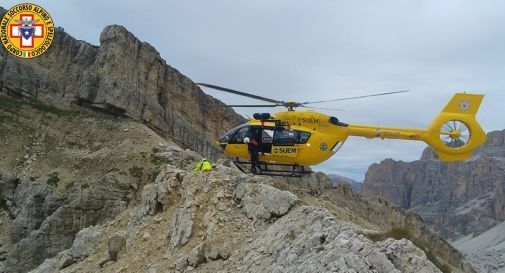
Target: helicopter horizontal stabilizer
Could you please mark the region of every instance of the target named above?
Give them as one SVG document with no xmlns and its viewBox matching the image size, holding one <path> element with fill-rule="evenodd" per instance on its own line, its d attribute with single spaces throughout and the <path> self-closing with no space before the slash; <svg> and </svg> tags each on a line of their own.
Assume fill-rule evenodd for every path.
<svg viewBox="0 0 505 273">
<path fill-rule="evenodd" d="M 486 134 L 479 124 L 476 119 L 476 114 L 485 95 L 476 94 L 456 93 L 450 101 L 437 117 L 432 122 L 422 139 L 433 148 L 441 160 L 448 161 L 464 160 L 470 158 L 475 148 L 483 144 L 486 139 Z"/>
</svg>

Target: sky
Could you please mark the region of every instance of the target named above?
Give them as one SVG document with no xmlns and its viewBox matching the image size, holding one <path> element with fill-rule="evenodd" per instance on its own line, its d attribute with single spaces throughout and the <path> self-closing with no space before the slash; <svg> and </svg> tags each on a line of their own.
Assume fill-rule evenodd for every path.
<svg viewBox="0 0 505 273">
<path fill-rule="evenodd" d="M 168 63 L 196 82 L 206 82 L 281 100 L 307 101 L 337 98 L 381 92 L 412 90 L 408 93 L 321 105 L 345 110 L 340 112 L 323 111 L 347 123 L 416 128 L 425 128 L 449 100 L 455 92 L 484 93 L 486 96 L 477 117 L 485 131 L 505 129 L 505 1 L 426 0 L 422 1 L 387 0 L 359 0 L 351 1 L 331 0 L 267 1 L 207 0 L 161 1 L 89 0 L 85 1 L 59 0 L 44 1 L 30 0 L 48 10 L 55 22 L 76 38 L 98 45 L 100 33 L 107 24 L 122 24 L 140 39 L 153 45 Z M 337 154 L 313 169 L 347 176 L 361 182 L 369 165 L 387 158 L 406 161 L 417 160 L 426 144 L 409 141 L 350 138 Z M 210 90 L 203 91 L 229 104 L 259 103 L 253 100 Z M 243 115 L 267 111 L 271 109 L 237 109 Z M 8 8 L 23 1 L 2 0 L 1 6 Z"/>
</svg>

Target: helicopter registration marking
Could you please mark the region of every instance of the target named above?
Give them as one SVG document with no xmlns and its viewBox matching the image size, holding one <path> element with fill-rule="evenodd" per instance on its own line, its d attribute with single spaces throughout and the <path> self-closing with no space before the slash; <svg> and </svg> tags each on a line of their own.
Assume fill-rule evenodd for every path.
<svg viewBox="0 0 505 273">
<path fill-rule="evenodd" d="M 273 146 L 272 149 L 272 154 L 279 156 L 290 157 L 295 157 L 297 154 L 297 148 L 295 147 L 287 147 Z"/>
<path fill-rule="evenodd" d="M 317 118 L 307 118 L 303 117 L 305 118 L 298 118 L 298 122 L 301 123 L 308 123 L 312 124 L 319 123 L 319 119 Z"/>
</svg>

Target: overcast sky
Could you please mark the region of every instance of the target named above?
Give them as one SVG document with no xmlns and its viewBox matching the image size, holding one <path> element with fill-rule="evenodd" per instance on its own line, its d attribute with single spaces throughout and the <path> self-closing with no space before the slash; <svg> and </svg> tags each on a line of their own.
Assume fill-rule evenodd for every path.
<svg viewBox="0 0 505 273">
<path fill-rule="evenodd" d="M 323 106 L 346 109 L 342 112 L 327 112 L 348 123 L 425 128 L 456 91 L 485 93 L 486 97 L 477 117 L 485 131 L 505 129 L 505 1 L 453 1 L 449 0 L 399 1 L 339 1 L 335 0 L 269 1 L 206 0 L 162 1 L 105 1 L 101 0 L 73 1 L 31 1 L 47 9 L 56 23 L 77 38 L 98 45 L 100 32 L 107 24 L 123 24 L 139 38 L 155 46 L 168 63 L 197 82 L 207 82 L 282 100 L 314 100 L 336 98 L 379 92 L 409 89 L 410 93 L 329 104 Z M 369 165 L 386 158 L 409 161 L 418 159 L 425 144 L 407 141 L 391 141 L 350 138 L 337 154 L 315 169 L 362 180 Z M 258 103 L 241 97 L 221 94 L 217 91 L 204 90 L 227 103 Z M 23 1 L 2 0 L 1 6 L 8 8 Z M 243 115 L 269 109 L 235 109 Z"/>
</svg>

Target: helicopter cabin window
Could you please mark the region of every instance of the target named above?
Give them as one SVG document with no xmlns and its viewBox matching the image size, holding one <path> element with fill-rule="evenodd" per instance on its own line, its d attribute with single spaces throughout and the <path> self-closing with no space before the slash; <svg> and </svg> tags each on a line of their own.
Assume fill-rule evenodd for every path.
<svg viewBox="0 0 505 273">
<path fill-rule="evenodd" d="M 273 143 L 273 145 L 287 145 L 302 144 L 307 142 L 310 137 L 311 134 L 307 132 L 295 130 L 283 129 L 279 129 L 274 132 Z"/>
<path fill-rule="evenodd" d="M 273 142 L 274 130 L 272 129 L 263 129 L 262 132 L 262 143 L 267 144 L 271 144 Z"/>
</svg>

